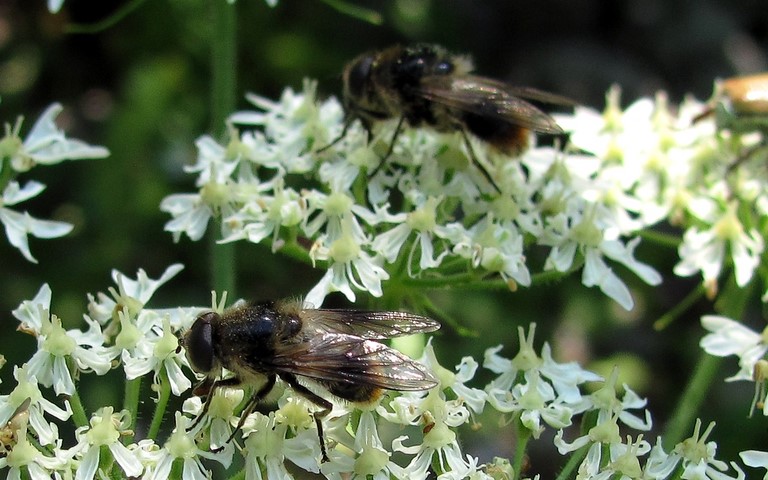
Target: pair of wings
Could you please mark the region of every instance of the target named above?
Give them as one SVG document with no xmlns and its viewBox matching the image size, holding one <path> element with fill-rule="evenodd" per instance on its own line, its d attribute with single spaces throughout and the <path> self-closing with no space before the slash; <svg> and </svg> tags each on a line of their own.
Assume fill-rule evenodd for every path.
<svg viewBox="0 0 768 480">
<path fill-rule="evenodd" d="M 526 87 L 515 87 L 499 81 L 475 75 L 449 76 L 425 76 L 413 93 L 432 102 L 462 111 L 484 116 L 490 116 L 537 132 L 551 134 L 560 134 L 564 133 L 552 117 L 524 99 L 557 105 L 574 106 L 575 102 L 565 97 Z"/>
<path fill-rule="evenodd" d="M 276 373 L 287 373 L 323 382 L 333 382 L 401 391 L 415 391 L 426 390 L 435 386 L 437 382 L 424 366 L 401 353 L 375 340 L 437 330 L 441 326 L 436 321 L 422 316 L 401 312 L 372 312 L 353 310 L 304 309 L 299 312 L 303 322 L 299 341 L 278 347 L 269 363 Z"/>
</svg>

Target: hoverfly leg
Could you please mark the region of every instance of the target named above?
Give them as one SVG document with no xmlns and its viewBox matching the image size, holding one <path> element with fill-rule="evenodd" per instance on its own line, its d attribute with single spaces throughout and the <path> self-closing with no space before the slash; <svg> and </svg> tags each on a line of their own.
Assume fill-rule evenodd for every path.
<svg viewBox="0 0 768 480">
<path fill-rule="evenodd" d="M 207 413 L 216 390 L 221 387 L 233 387 L 241 384 L 240 378 L 234 377 L 211 382 L 207 376 L 195 387 L 194 391 L 198 392 L 200 390 L 207 387 L 207 397 L 201 412 L 192 424 L 187 429 L 187 433 L 198 426 Z"/>
<path fill-rule="evenodd" d="M 494 188 L 498 193 L 502 193 L 500 189 L 488 171 L 485 167 L 478 159 L 471 144 L 470 140 L 465 130 L 461 127 L 460 131 L 462 135 L 469 155 L 472 162 L 480 171 L 486 179 Z"/>
<path fill-rule="evenodd" d="M 314 154 L 319 154 L 323 152 L 337 144 L 345 137 L 347 133 L 349 128 L 355 119 L 354 117 L 351 117 L 345 121 L 343 128 L 340 134 L 336 138 L 326 145 L 314 151 Z"/>
<path fill-rule="evenodd" d="M 377 174 L 390 156 L 393 152 L 394 146 L 397 139 L 402 130 L 403 125 L 404 121 L 404 116 L 401 116 L 397 124 L 393 134 L 387 151 L 384 156 L 380 158 L 380 163 L 373 171 L 369 173 L 368 178 L 371 178 Z M 369 136 L 370 139 L 370 133 Z"/>
<path fill-rule="evenodd" d="M 240 418 L 235 428 L 224 444 L 231 442 L 237 433 L 241 430 L 244 423 L 247 418 L 253 411 L 260 401 L 273 389 L 276 382 L 276 375 L 269 375 L 267 378 L 267 382 L 252 395 L 245 407 L 241 413 Z M 212 453 L 216 453 L 224 449 L 224 445 L 219 447 L 210 449 Z"/>
<path fill-rule="evenodd" d="M 762 149 L 767 147 L 762 142 L 754 146 L 750 147 L 741 153 L 727 168 L 726 172 L 729 174 L 738 167 L 751 158 L 758 152 Z"/>
<path fill-rule="evenodd" d="M 290 374 L 282 374 L 281 378 L 292 387 L 294 391 L 321 408 L 321 410 L 314 412 L 313 417 L 317 426 L 318 436 L 321 452 L 321 463 L 325 463 L 329 461 L 326 448 L 322 423 L 322 419 L 331 412 L 333 405 L 332 403 L 316 394 L 298 382 L 295 376 Z"/>
</svg>

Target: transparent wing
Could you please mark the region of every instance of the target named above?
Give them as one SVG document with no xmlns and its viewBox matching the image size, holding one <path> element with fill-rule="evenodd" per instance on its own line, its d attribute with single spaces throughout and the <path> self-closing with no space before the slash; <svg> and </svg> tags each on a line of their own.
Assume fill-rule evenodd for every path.
<svg viewBox="0 0 768 480">
<path fill-rule="evenodd" d="M 352 335 L 336 334 L 311 336 L 306 342 L 279 347 L 270 363 L 277 373 L 288 373 L 322 382 L 338 382 L 401 391 L 414 391 L 425 390 L 436 386 L 437 382 L 424 366 L 401 353 L 380 343 Z"/>
<path fill-rule="evenodd" d="M 334 333 L 357 336 L 366 339 L 384 339 L 437 330 L 441 327 L 438 322 L 427 317 L 405 312 L 375 311 L 347 310 L 315 309 L 303 309 L 300 314 L 304 324 L 304 330 L 320 335 Z"/>
<path fill-rule="evenodd" d="M 516 87 L 488 78 L 471 75 L 464 76 L 432 76 L 424 78 L 415 93 L 433 102 L 463 111 L 485 116 L 492 116 L 516 125 L 541 133 L 559 134 L 564 132 L 550 116 L 524 99 L 556 104 L 573 105 L 574 102 L 564 97 L 525 87 Z"/>
</svg>

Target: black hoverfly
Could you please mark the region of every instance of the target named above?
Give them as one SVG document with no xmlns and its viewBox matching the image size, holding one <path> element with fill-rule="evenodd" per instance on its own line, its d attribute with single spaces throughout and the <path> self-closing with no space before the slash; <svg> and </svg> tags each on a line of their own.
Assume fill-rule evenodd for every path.
<svg viewBox="0 0 768 480">
<path fill-rule="evenodd" d="M 321 420 L 332 408 L 332 402 L 307 387 L 315 384 L 336 398 L 355 403 L 369 403 L 379 399 L 384 390 L 421 391 L 435 387 L 439 383 L 425 367 L 401 353 L 377 341 L 416 333 L 436 331 L 440 323 L 425 317 L 403 312 L 317 309 L 307 308 L 298 300 L 238 304 L 222 313 L 210 312 L 200 314 L 182 340 L 190 366 L 206 376 L 194 389 L 195 394 L 208 396 L 194 427 L 207 412 L 213 394 L 219 388 L 259 385 L 244 408 L 237 427 L 230 436 L 231 440 L 258 403 L 272 390 L 279 378 L 299 394 L 321 408 L 314 414 L 323 461 L 328 461 Z M 221 377 L 224 368 L 233 374 L 225 378 Z"/>
<path fill-rule="evenodd" d="M 528 147 L 530 131 L 558 135 L 564 133 L 553 118 L 528 101 L 573 106 L 574 102 L 568 98 L 531 88 L 513 86 L 500 81 L 472 74 L 473 66 L 470 57 L 451 54 L 441 46 L 429 44 L 417 44 L 410 46 L 396 46 L 363 54 L 348 63 L 343 72 L 343 103 L 346 115 L 344 128 L 340 136 L 320 151 L 340 141 L 354 120 L 359 119 L 371 139 L 371 128 L 377 122 L 390 119 L 399 119 L 383 161 L 391 155 L 395 141 L 405 123 L 412 127 L 428 126 L 439 132 L 461 132 L 472 160 L 489 182 L 498 190 L 490 174 L 477 159 L 471 147 L 467 134 L 472 134 L 503 153 L 514 156 L 519 154 Z"/>
</svg>

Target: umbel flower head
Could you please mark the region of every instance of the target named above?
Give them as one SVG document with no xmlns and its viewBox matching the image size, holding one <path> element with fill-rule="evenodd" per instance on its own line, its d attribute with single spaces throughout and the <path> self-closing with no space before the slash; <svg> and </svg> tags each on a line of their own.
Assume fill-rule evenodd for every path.
<svg viewBox="0 0 768 480">
<path fill-rule="evenodd" d="M 637 231 L 660 218 L 645 211 L 644 199 L 637 198 L 636 185 L 647 172 L 634 166 L 625 172 L 602 173 L 601 164 L 610 160 L 549 147 L 533 147 L 515 160 L 488 149 L 484 143 L 473 138 L 473 150 L 488 165 L 496 186 L 489 183 L 471 159 L 461 134 L 440 134 L 428 129 L 405 129 L 395 140 L 391 154 L 382 165 L 380 146 L 388 148 L 394 124 L 384 123 L 370 139 L 358 122 L 350 125 L 341 141 L 330 143 L 344 128 L 344 115 L 337 99 L 316 100 L 316 82 L 305 81 L 302 93 L 287 89 L 277 102 L 253 95 L 247 97 L 259 110 L 238 112 L 230 118 L 230 136 L 225 145 L 203 136 L 198 142 L 198 161 L 187 170 L 197 175 L 197 193 L 174 194 L 164 199 L 161 208 L 173 217 L 165 226 L 177 241 L 182 235 L 199 240 L 213 219 L 221 242 L 244 241 L 270 244 L 274 252 L 286 248 L 302 251 L 306 261 L 326 272 L 306 300 L 319 306 L 329 292 L 340 291 L 352 302 L 358 290 L 381 297 L 383 283 L 390 279 L 393 265 L 403 265 L 410 278 L 443 275 L 450 280 L 449 267 L 461 262 L 479 278 L 498 278 L 513 288 L 530 285 L 534 274 L 549 270 L 563 275 L 581 269 L 584 286 L 596 286 L 626 309 L 633 308 L 631 292 L 612 266 L 618 263 L 652 286 L 661 282 L 660 274 L 636 258 Z M 660 135 L 647 119 L 649 135 Z M 562 120 L 561 124 L 578 129 L 578 123 Z M 600 131 L 593 121 L 585 127 Z M 573 118 L 585 115 L 578 110 Z"/>
</svg>

